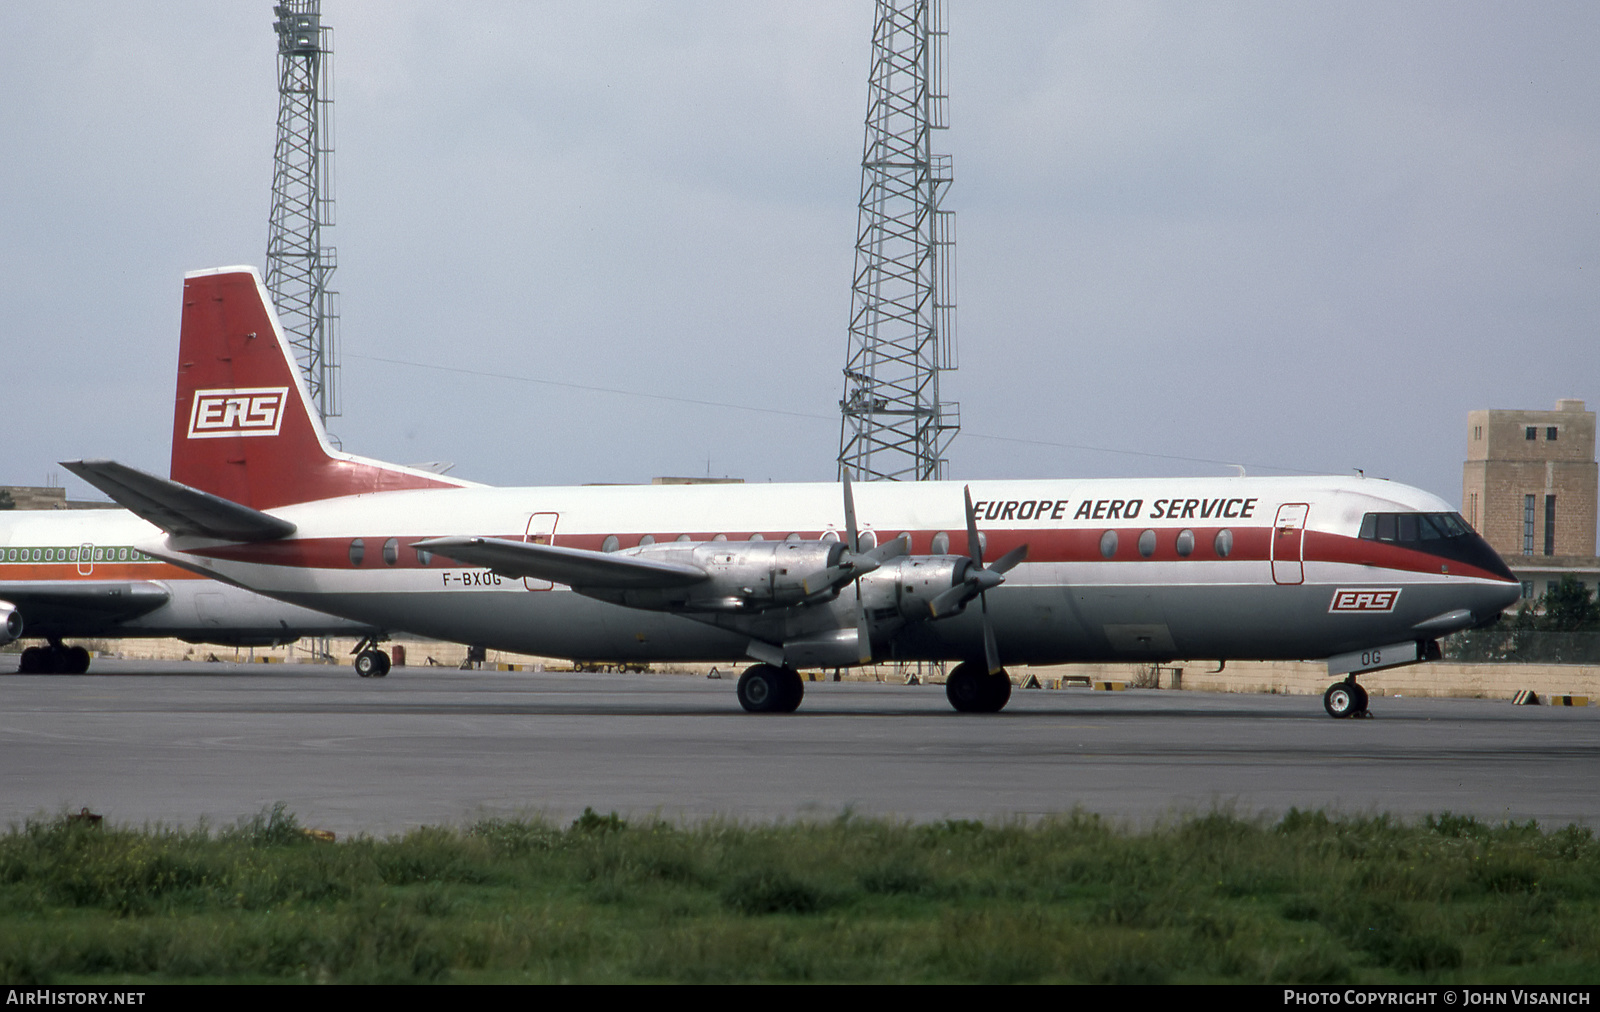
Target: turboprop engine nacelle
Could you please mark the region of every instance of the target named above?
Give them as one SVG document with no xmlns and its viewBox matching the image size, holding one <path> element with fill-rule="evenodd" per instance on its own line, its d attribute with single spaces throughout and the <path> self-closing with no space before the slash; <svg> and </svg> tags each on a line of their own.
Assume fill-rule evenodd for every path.
<svg viewBox="0 0 1600 1012">
<path fill-rule="evenodd" d="M 20 638 L 24 628 L 23 618 L 14 605 L 9 602 L 0 601 L 0 644 L 8 643 Z"/>
<path fill-rule="evenodd" d="M 934 618 L 932 602 L 942 594 L 963 582 L 972 564 L 966 557 L 951 555 L 905 556 L 889 561 L 876 570 L 862 577 L 860 583 L 863 606 L 875 633 L 884 631 L 885 627 Z"/>
<path fill-rule="evenodd" d="M 778 542 L 715 542 L 653 545 L 627 550 L 624 554 L 648 560 L 687 564 L 703 570 L 709 578 L 691 586 L 659 589 L 576 588 L 583 594 L 611 602 L 641 609 L 688 612 L 749 613 L 828 601 L 838 596 L 840 587 L 868 568 L 866 563 L 847 561 L 847 547 L 841 542 L 814 541 Z"/>
</svg>

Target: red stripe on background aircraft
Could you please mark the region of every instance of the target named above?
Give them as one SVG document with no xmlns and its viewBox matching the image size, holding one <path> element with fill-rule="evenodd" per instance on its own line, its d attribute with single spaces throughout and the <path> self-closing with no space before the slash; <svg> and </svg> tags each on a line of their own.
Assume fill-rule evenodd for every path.
<svg viewBox="0 0 1600 1012">
<path fill-rule="evenodd" d="M 1323 701 L 1334 717 L 1364 713 L 1367 701 L 1356 674 L 1438 657 L 1437 637 L 1495 621 L 1521 590 L 1499 557 L 1445 502 L 1423 491 L 1383 480 L 1340 477 L 938 482 L 607 487 L 485 488 L 333 451 L 311 411 L 293 359 L 253 268 L 223 268 L 186 276 L 170 481 L 106 460 L 64 464 L 168 533 L 144 551 L 259 593 L 385 628 L 538 655 L 609 661 L 757 661 L 738 679 L 738 700 L 749 711 L 792 712 L 804 693 L 798 670 L 896 660 L 956 661 L 946 692 L 958 711 L 997 711 L 1011 695 L 1003 663 L 1326 658 L 1334 682 Z"/>
<path fill-rule="evenodd" d="M 18 673 L 80 674 L 89 670 L 92 656 L 84 646 L 64 643 L 67 638 L 177 638 L 188 642 L 246 646 L 282 645 L 308 635 L 371 636 L 375 630 L 362 623 L 319 613 L 213 581 L 139 551 L 135 545 L 160 536 L 160 530 L 125 510 L 19 510 L 0 513 L 0 645 L 22 638 L 41 638 L 46 644 L 25 647 L 18 659 Z"/>
</svg>

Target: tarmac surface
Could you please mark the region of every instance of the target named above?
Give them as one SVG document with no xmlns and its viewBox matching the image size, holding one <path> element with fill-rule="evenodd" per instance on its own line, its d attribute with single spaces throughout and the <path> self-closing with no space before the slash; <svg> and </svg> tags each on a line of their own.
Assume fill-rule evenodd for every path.
<svg viewBox="0 0 1600 1012">
<path fill-rule="evenodd" d="M 1291 807 L 1411 818 L 1443 810 L 1497 820 L 1600 824 L 1600 710 L 1520 706 L 1485 700 L 1373 698 L 1371 720 L 1332 720 L 1317 697 L 1159 691 L 1017 690 L 1001 715 L 960 715 L 949 709 L 941 686 L 809 682 L 798 714 L 748 715 L 737 705 L 733 681 L 659 675 L 464 672 L 435 668 L 396 668 L 387 679 L 359 680 L 348 667 L 101 661 L 85 676 L 0 675 L 0 825 L 86 807 L 120 824 L 227 825 L 281 801 L 307 826 L 383 835 L 425 824 L 465 824 L 489 816 L 541 816 L 562 824 L 588 808 L 630 816 L 757 821 L 833 818 L 844 812 L 916 820 L 1033 818 L 1080 808 L 1135 826 L 1216 809 L 1275 818 Z"/>
</svg>

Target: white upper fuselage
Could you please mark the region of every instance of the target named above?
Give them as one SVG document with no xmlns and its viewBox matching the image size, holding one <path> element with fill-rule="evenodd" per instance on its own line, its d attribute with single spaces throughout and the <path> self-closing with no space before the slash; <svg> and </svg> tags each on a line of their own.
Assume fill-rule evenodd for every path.
<svg viewBox="0 0 1600 1012">
<path fill-rule="evenodd" d="M 125 510 L 23 510 L 0 512 L 0 603 L 13 604 L 23 619 L 23 637 L 176 637 L 222 643 L 284 643 L 308 634 L 359 634 L 365 627 L 359 623 L 319 613 L 210 580 L 140 551 L 138 547 L 162 536 L 156 527 Z"/>
</svg>

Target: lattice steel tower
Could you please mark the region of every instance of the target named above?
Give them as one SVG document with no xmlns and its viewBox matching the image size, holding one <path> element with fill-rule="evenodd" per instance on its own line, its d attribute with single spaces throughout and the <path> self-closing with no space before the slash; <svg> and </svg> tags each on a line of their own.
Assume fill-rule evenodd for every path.
<svg viewBox="0 0 1600 1012">
<path fill-rule="evenodd" d="M 945 476 L 945 451 L 959 428 L 959 405 L 939 400 L 939 373 L 956 368 L 954 321 L 954 214 L 938 207 L 952 180 L 950 157 L 931 153 L 931 131 L 948 128 L 944 52 L 947 37 L 944 0 L 878 0 L 873 38 L 848 355 L 846 364 L 838 467 L 858 479 L 927 480 Z"/>
<path fill-rule="evenodd" d="M 341 414 L 338 397 L 337 294 L 328 287 L 336 264 L 335 248 L 322 245 L 322 229 L 334 225 L 332 174 L 332 28 L 320 22 L 320 0 L 285 0 L 273 7 L 278 44 L 279 100 L 265 283 L 304 374 L 313 403 L 324 419 Z"/>
</svg>

